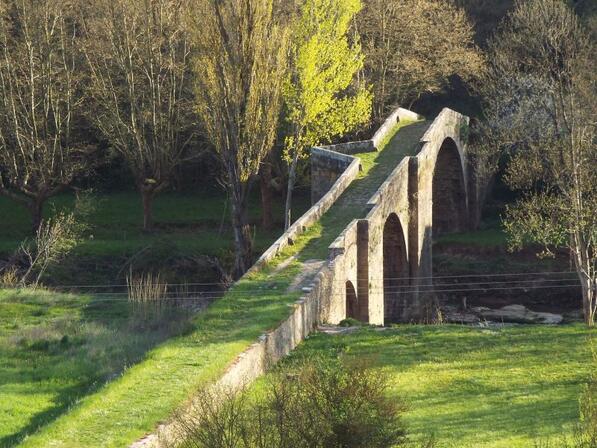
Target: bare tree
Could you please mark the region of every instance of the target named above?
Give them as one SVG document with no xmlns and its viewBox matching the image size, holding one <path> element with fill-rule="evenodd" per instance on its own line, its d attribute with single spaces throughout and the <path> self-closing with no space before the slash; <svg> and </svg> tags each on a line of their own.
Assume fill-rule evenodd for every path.
<svg viewBox="0 0 597 448">
<path fill-rule="evenodd" d="M 514 248 L 529 242 L 539 243 L 546 248 L 544 254 L 550 254 L 554 248 L 565 247 L 570 251 L 581 283 L 584 313 L 587 324 L 594 325 L 597 308 L 596 298 L 597 188 L 597 89 L 594 68 L 596 49 L 594 42 L 573 11 L 562 0 L 530 0 L 517 2 L 515 9 L 507 17 L 501 30 L 490 43 L 489 68 L 483 83 L 486 134 L 491 136 L 487 150 L 499 155 L 506 151 L 510 159 L 505 178 L 510 186 L 521 192 L 521 198 L 507 209 L 505 224 Z"/>
<path fill-rule="evenodd" d="M 71 183 L 74 177 L 89 167 L 89 149 L 78 137 L 76 130 L 76 121 L 83 105 L 80 44 L 79 40 L 80 30 L 72 15 L 73 5 L 70 0 L 0 0 L 0 193 L 22 203 L 31 211 L 33 232 L 39 228 L 44 204 L 48 198 L 58 193 Z"/>
<path fill-rule="evenodd" d="M 192 92 L 190 81 L 190 51 L 189 40 L 183 24 L 183 16 L 189 5 L 185 0 L 99 0 L 92 3 L 87 13 L 89 34 L 85 51 L 91 74 L 91 94 L 96 107 L 91 115 L 99 129 L 112 146 L 128 163 L 142 198 L 144 218 L 143 227 L 147 232 L 153 229 L 152 205 L 155 195 L 167 187 L 175 169 L 181 162 L 192 140 Z"/>
<path fill-rule="evenodd" d="M 235 245 L 235 272 L 238 277 L 250 267 L 252 256 L 252 245 L 248 220 L 248 195 L 253 178 L 257 173 L 263 159 L 271 150 L 275 137 L 280 114 L 282 85 L 286 68 L 286 30 L 280 25 L 276 12 L 279 5 L 278 0 L 198 0 L 191 22 L 196 35 L 197 57 L 194 65 L 197 109 L 205 130 L 223 165 L 232 206 L 231 211 Z"/>
<path fill-rule="evenodd" d="M 450 77 L 456 75 L 467 81 L 482 68 L 483 61 L 479 51 L 473 43 L 474 31 L 464 11 L 446 0 L 365 0 L 363 9 L 358 16 L 357 25 L 365 55 L 365 75 L 373 85 L 374 103 L 374 118 L 379 121 L 383 119 L 388 111 L 399 105 L 409 106 L 425 92 L 438 92 L 447 85 Z"/>
</svg>

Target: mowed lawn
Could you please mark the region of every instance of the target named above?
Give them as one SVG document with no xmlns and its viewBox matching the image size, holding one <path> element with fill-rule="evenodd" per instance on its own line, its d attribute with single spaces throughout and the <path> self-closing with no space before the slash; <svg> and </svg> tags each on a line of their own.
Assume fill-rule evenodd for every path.
<svg viewBox="0 0 597 448">
<path fill-rule="evenodd" d="M 514 326 L 486 329 L 452 325 L 436 326 L 400 326 L 382 331 L 366 328 L 348 335 L 315 334 L 284 362 L 284 367 L 291 368 L 294 362 L 319 356 L 336 356 L 340 353 L 357 358 L 366 357 L 377 368 L 386 370 L 391 376 L 391 395 L 407 403 L 409 410 L 403 418 L 414 439 L 433 434 L 439 447 L 470 448 L 497 448 L 534 447 L 537 441 L 549 438 L 553 440 L 571 432 L 579 417 L 578 402 L 581 389 L 595 365 L 591 353 L 592 340 L 597 334 L 580 324 L 557 326 Z"/>
</svg>

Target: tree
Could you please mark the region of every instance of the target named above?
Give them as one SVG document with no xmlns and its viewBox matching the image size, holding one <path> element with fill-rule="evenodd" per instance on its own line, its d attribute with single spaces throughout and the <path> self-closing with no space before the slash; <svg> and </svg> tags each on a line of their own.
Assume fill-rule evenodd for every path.
<svg viewBox="0 0 597 448">
<path fill-rule="evenodd" d="M 361 84 L 355 84 L 355 77 L 364 64 L 360 44 L 356 38 L 351 42 L 348 35 L 351 23 L 361 6 L 360 0 L 306 0 L 302 7 L 301 16 L 294 29 L 291 68 L 285 87 L 284 95 L 291 132 L 287 137 L 285 156 L 289 163 L 289 171 L 285 212 L 285 228 L 290 227 L 292 197 L 299 160 L 304 157 L 307 149 L 313 146 L 330 141 L 333 137 L 345 134 L 368 122 L 370 117 L 371 103 L 371 95 L 368 88 Z"/>
<path fill-rule="evenodd" d="M 190 73 L 190 48 L 188 35 L 183 25 L 183 15 L 189 3 L 183 0 L 100 0 L 91 4 L 88 23 L 89 35 L 85 48 L 85 52 L 91 75 L 91 94 L 95 106 L 92 117 L 98 128 L 111 145 L 127 162 L 142 198 L 144 231 L 153 230 L 152 206 L 155 195 L 168 186 L 174 171 L 180 164 L 193 139 L 192 125 L 193 109 Z"/>
<path fill-rule="evenodd" d="M 219 157 L 226 173 L 226 181 L 232 205 L 231 210 L 235 247 L 235 273 L 238 277 L 249 268 L 252 260 L 252 243 L 248 219 L 248 196 L 254 177 L 258 172 L 262 160 L 272 149 L 280 114 L 282 85 L 286 69 L 287 49 L 287 32 L 280 23 L 277 9 L 279 5 L 277 0 L 199 0 L 191 22 L 196 36 L 197 56 L 194 62 L 196 103 L 198 113 L 205 130 Z"/>
<path fill-rule="evenodd" d="M 382 121 L 389 111 L 400 105 L 409 106 L 425 92 L 438 92 L 448 85 L 452 76 L 458 76 L 466 81 L 481 70 L 483 62 L 480 52 L 473 42 L 474 31 L 464 11 L 446 0 L 365 0 L 365 5 L 357 19 L 357 26 L 362 39 L 365 56 L 365 73 L 367 80 L 372 83 L 374 96 L 374 117 L 377 122 Z"/>
<path fill-rule="evenodd" d="M 506 209 L 505 224 L 513 249 L 530 242 L 539 243 L 545 248 L 544 254 L 551 254 L 555 248 L 567 248 L 570 252 L 581 283 L 584 315 L 587 324 L 594 325 L 596 308 L 596 294 L 597 190 L 597 125 L 595 118 L 597 111 L 597 88 L 594 74 L 595 44 L 573 11 L 562 0 L 531 0 L 518 2 L 489 46 L 489 69 L 483 81 L 485 102 L 485 126 L 494 144 L 492 150 L 509 155 L 506 179 L 511 187 L 520 192 L 520 199 Z"/>
<path fill-rule="evenodd" d="M 31 212 L 33 232 L 37 231 L 41 222 L 44 203 L 70 184 L 75 177 L 89 168 L 90 149 L 82 140 L 77 128 L 77 122 L 83 106 L 82 81 L 82 60 L 79 51 L 79 37 L 81 30 L 72 14 L 73 6 L 70 0 L 0 0 L 0 193 L 25 205 Z"/>
</svg>

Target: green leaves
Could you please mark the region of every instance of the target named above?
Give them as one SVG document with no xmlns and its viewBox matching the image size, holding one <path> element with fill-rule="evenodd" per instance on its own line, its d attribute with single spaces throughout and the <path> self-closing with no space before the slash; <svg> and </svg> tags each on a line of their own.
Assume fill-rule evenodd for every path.
<svg viewBox="0 0 597 448">
<path fill-rule="evenodd" d="M 357 38 L 350 40 L 348 35 L 351 21 L 361 7 L 360 0 L 305 0 L 301 16 L 295 27 L 292 52 L 292 66 L 284 87 L 284 97 L 287 109 L 287 118 L 294 132 L 286 138 L 286 147 L 285 156 L 289 161 L 296 156 L 300 158 L 309 147 L 330 141 L 333 137 L 351 132 L 360 125 L 367 123 L 370 117 L 372 97 L 368 87 L 354 82 L 356 74 L 363 68 L 363 55 Z"/>
</svg>

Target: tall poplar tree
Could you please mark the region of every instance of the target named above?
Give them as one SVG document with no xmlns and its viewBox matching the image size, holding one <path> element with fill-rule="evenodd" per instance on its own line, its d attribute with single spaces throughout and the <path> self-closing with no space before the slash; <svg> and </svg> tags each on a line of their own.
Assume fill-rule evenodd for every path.
<svg viewBox="0 0 597 448">
<path fill-rule="evenodd" d="M 232 205 L 231 209 L 235 248 L 235 275 L 240 276 L 250 267 L 252 260 L 252 243 L 248 219 L 248 196 L 253 179 L 257 174 L 262 160 L 272 149 L 280 116 L 283 82 L 286 70 L 287 50 L 287 34 L 284 27 L 279 23 L 279 0 L 197 0 L 197 5 L 191 20 L 195 35 L 197 55 L 194 65 L 195 75 L 196 107 L 204 128 L 220 159 L 226 174 L 226 183 Z"/>
<path fill-rule="evenodd" d="M 287 117 L 291 130 L 285 141 L 285 157 L 289 164 L 289 171 L 285 212 L 285 229 L 291 225 L 292 194 L 295 185 L 299 160 L 306 156 L 306 152 L 310 147 L 320 144 L 330 142 L 332 138 L 353 131 L 360 125 L 367 123 L 370 118 L 372 97 L 368 87 L 355 83 L 356 75 L 363 66 L 363 55 L 356 35 L 349 37 L 349 30 L 353 19 L 361 8 L 360 0 L 306 0 L 302 7 L 301 14 L 294 28 L 291 67 L 285 87 L 284 94 L 287 111 Z"/>
</svg>

